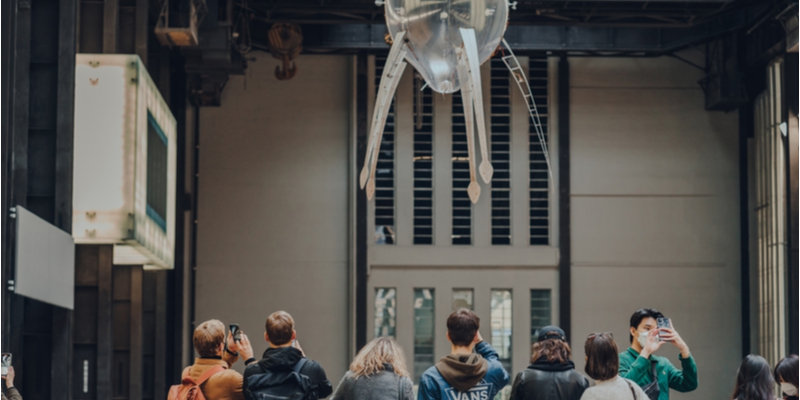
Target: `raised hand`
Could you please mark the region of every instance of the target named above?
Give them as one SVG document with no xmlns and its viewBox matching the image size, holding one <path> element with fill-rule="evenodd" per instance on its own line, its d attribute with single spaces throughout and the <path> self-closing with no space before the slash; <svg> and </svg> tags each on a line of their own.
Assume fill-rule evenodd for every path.
<svg viewBox="0 0 800 400">
<path fill-rule="evenodd" d="M 648 332 L 646 345 L 643 348 L 641 355 L 646 358 L 660 349 L 664 342 L 659 340 L 659 330 L 653 329 Z"/>
<path fill-rule="evenodd" d="M 660 336 L 664 341 L 672 344 L 677 347 L 680 351 L 683 358 L 687 358 L 691 355 L 688 347 L 676 330 L 672 327 L 669 328 L 660 328 L 658 329 Z"/>
<path fill-rule="evenodd" d="M 242 357 L 243 360 L 247 360 L 253 357 L 254 352 L 251 344 L 246 334 L 242 333 L 240 341 L 238 344 L 238 349 L 239 353 Z"/>
</svg>

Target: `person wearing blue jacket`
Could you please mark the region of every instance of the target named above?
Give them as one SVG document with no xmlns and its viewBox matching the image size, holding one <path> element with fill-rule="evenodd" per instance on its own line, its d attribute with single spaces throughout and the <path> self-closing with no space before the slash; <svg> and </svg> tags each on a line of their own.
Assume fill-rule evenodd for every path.
<svg viewBox="0 0 800 400">
<path fill-rule="evenodd" d="M 447 320 L 447 337 L 451 344 L 451 354 L 444 357 L 421 376 L 418 392 L 418 400 L 492 400 L 496 394 L 508 384 L 509 375 L 500 362 L 498 355 L 491 345 L 483 341 L 479 331 L 480 319 L 473 311 L 463 308 L 452 313 Z"/>
</svg>

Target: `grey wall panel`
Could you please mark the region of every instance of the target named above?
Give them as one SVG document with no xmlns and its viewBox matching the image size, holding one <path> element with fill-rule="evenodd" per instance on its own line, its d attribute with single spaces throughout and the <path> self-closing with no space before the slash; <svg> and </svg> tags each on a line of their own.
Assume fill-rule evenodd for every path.
<svg viewBox="0 0 800 400">
<path fill-rule="evenodd" d="M 57 306 L 73 310 L 74 300 L 75 256 L 75 246 L 72 236 L 21 206 L 16 205 L 16 257 L 14 290 L 16 294 Z"/>
<path fill-rule="evenodd" d="M 703 92 L 697 87 L 692 89 L 630 88 L 573 88 L 572 93 L 573 127 L 575 131 L 574 152 L 572 183 L 573 195 L 665 195 L 672 196 L 695 195 L 714 196 L 737 193 L 731 191 L 738 186 L 738 157 L 736 151 L 738 145 L 734 134 L 738 128 L 736 113 L 726 114 L 703 111 Z"/>
<path fill-rule="evenodd" d="M 703 94 L 696 82 L 702 72 L 675 59 L 663 57 L 651 59 L 571 58 L 571 148 L 573 271 L 573 354 L 579 371 L 584 369 L 583 341 L 590 332 L 612 331 L 621 350 L 629 347 L 628 322 L 632 312 L 643 307 L 655 307 L 671 318 L 698 361 L 700 387 L 690 394 L 671 393 L 671 399 L 722 398 L 729 395 L 741 356 L 741 298 L 739 282 L 738 115 L 706 112 L 703 107 Z M 658 352 L 678 366 L 677 349 L 667 345 Z"/>
<path fill-rule="evenodd" d="M 637 88 L 692 89 L 699 90 L 698 81 L 703 78 L 705 74 L 702 70 L 692 67 L 677 59 L 668 57 L 648 58 L 585 57 L 570 58 L 570 67 L 575 71 L 571 75 L 571 88 L 593 87 L 614 88 Z M 677 53 L 681 57 L 700 65 L 704 64 L 704 54 L 695 50 L 688 50 Z M 701 105 L 704 98 L 700 97 Z"/>
<path fill-rule="evenodd" d="M 294 316 L 300 341 L 307 355 L 324 365 L 332 382 L 337 382 L 348 366 L 348 179 L 350 124 L 351 56 L 302 56 L 297 59 L 298 74 L 290 81 L 279 81 L 272 75 L 278 61 L 263 53 L 256 53 L 257 61 L 250 64 L 246 77 L 232 77 L 223 93 L 222 108 L 202 108 L 201 116 L 198 242 L 195 323 L 216 317 L 226 323 L 238 323 L 253 342 L 257 357 L 268 347 L 263 337 L 265 319 L 272 311 L 285 310 Z"/>
</svg>

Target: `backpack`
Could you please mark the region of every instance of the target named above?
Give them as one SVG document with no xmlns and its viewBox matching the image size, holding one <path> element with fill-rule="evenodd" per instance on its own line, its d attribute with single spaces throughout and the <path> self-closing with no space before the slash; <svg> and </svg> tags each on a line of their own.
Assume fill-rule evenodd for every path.
<svg viewBox="0 0 800 400">
<path fill-rule="evenodd" d="M 267 371 L 263 373 L 253 375 L 248 377 L 245 383 L 245 395 L 248 400 L 317 400 L 316 386 L 309 377 L 300 373 L 307 360 L 306 358 L 302 358 L 297 362 L 292 370 L 286 371 Z"/>
<path fill-rule="evenodd" d="M 181 384 L 171 386 L 168 396 L 168 400 L 206 400 L 200 386 L 204 383 L 211 377 L 216 374 L 225 370 L 225 367 L 221 366 L 216 366 L 206 371 L 197 381 L 193 380 L 188 374 L 183 379 Z"/>
</svg>

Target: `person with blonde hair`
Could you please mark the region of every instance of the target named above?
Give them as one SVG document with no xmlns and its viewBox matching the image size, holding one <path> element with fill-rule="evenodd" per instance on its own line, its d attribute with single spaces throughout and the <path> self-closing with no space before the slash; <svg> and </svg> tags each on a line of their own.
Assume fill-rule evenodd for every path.
<svg viewBox="0 0 800 400">
<path fill-rule="evenodd" d="M 349 370 L 341 380 L 331 400 L 352 400 L 356 399 L 373 400 L 413 400 L 413 384 L 406 369 L 406 365 L 402 348 L 392 339 L 388 337 L 379 337 L 368 343 L 357 355 L 351 364 Z"/>
</svg>

